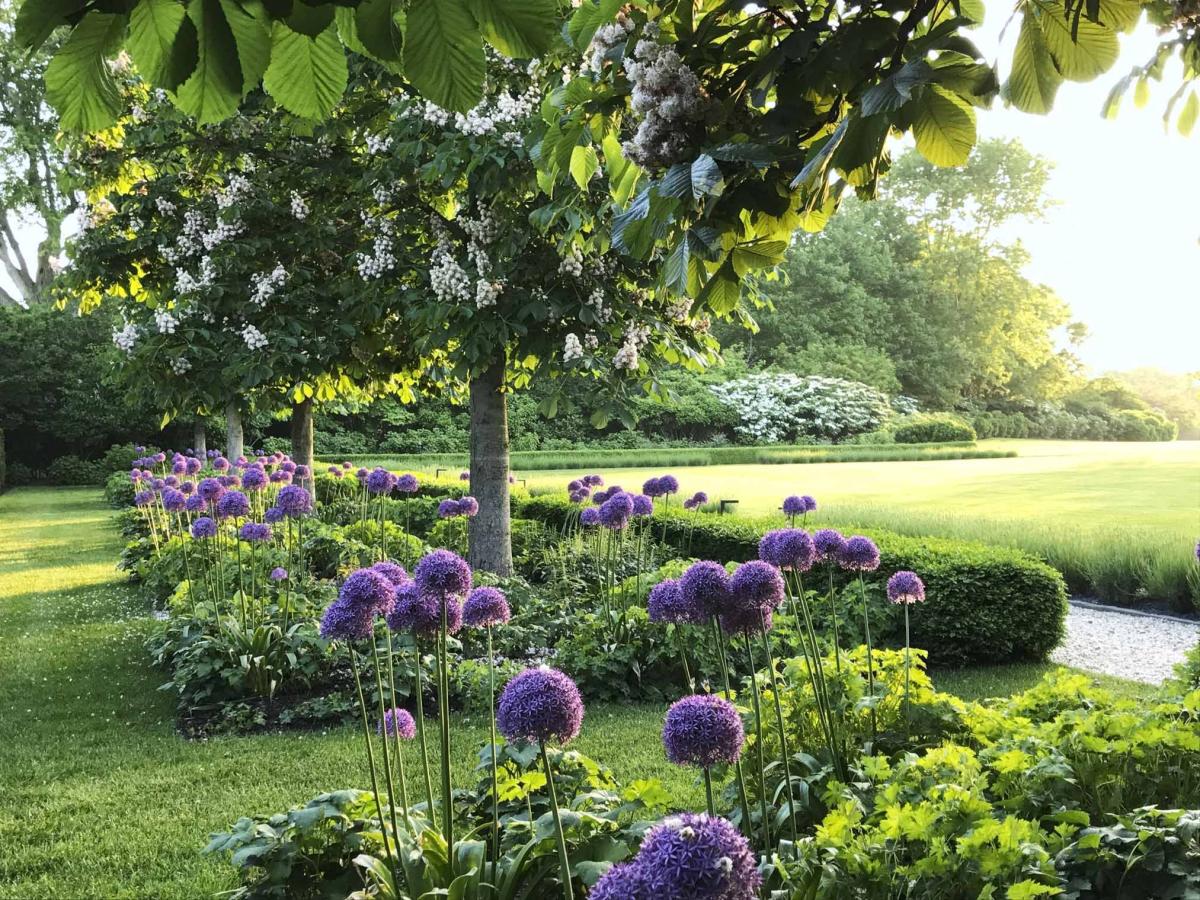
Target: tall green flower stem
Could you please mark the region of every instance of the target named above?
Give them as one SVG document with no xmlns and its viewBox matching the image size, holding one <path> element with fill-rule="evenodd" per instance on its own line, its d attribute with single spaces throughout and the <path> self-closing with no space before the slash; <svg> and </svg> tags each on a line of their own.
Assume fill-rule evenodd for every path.
<svg viewBox="0 0 1200 900">
<path fill-rule="evenodd" d="M 710 817 L 716 817 L 711 775 L 709 767 L 704 767 L 702 771 L 705 789 L 707 810 Z"/>
<path fill-rule="evenodd" d="M 387 559 L 387 538 L 384 523 L 385 510 L 384 509 L 384 498 L 382 494 L 378 497 L 377 504 L 377 521 L 380 533 L 379 558 L 381 561 Z"/>
<path fill-rule="evenodd" d="M 497 751 L 496 705 L 495 677 L 492 629 L 490 624 L 486 629 L 489 673 L 490 711 L 489 721 L 491 746 L 490 759 L 490 769 L 493 819 L 492 824 L 492 853 L 493 865 L 498 866 L 500 855 L 500 843 L 498 809 L 498 776 L 496 755 Z"/>
<path fill-rule="evenodd" d="M 366 701 L 361 682 L 356 650 L 350 645 L 349 650 L 362 720 L 364 737 L 368 760 L 373 794 L 375 799 L 380 818 L 380 827 L 386 857 L 391 861 L 392 855 L 387 829 L 383 820 L 383 806 L 378 783 L 378 778 L 370 732 L 369 717 Z"/>
<path fill-rule="evenodd" d="M 695 684 L 690 670 L 684 636 L 683 632 L 680 625 L 677 623 L 671 626 L 674 629 L 679 648 L 686 685 L 688 693 L 693 693 L 695 689 Z"/>
<path fill-rule="evenodd" d="M 382 678 L 382 671 L 377 639 L 372 635 L 371 643 L 379 703 L 380 728 L 382 729 L 382 749 L 385 777 L 388 793 L 390 817 L 392 823 L 393 835 L 399 835 L 396 816 L 396 797 L 386 724 L 386 710 L 385 697 Z M 390 644 L 390 633 L 387 638 Z"/>
<path fill-rule="evenodd" d="M 874 669 L 873 664 L 873 649 L 869 618 L 869 611 L 864 579 L 861 570 L 857 573 L 863 610 L 865 639 L 867 654 L 868 690 L 872 702 L 869 709 L 871 724 L 872 742 L 876 742 L 878 733 L 877 722 Z"/>
<path fill-rule="evenodd" d="M 559 860 L 565 900 L 573 900 L 573 891 L 571 870 L 554 782 L 553 775 L 546 750 L 545 742 L 540 743 L 540 752 L 546 776 L 547 785 L 556 831 Z"/>
<path fill-rule="evenodd" d="M 829 598 L 833 635 L 833 639 L 836 671 L 840 676 L 841 670 L 839 625 L 834 587 L 834 564 L 831 560 L 827 565 L 828 571 Z"/>
<path fill-rule="evenodd" d="M 436 831 L 438 825 L 437 814 L 433 799 L 433 793 L 431 771 L 424 725 L 424 710 L 422 676 L 422 665 L 420 647 L 414 635 L 415 659 L 414 675 L 415 717 L 417 733 L 419 739 L 426 795 L 427 808 L 430 821 Z"/>
<path fill-rule="evenodd" d="M 236 559 L 236 563 L 238 571 L 238 581 L 240 601 L 241 617 L 241 623 L 244 631 L 247 626 L 247 615 L 246 596 L 244 586 L 244 572 L 242 564 L 241 549 L 241 543 L 238 532 L 238 523 L 235 519 L 234 524 L 233 540 L 235 545 Z"/>
<path fill-rule="evenodd" d="M 753 656 L 753 651 L 749 632 L 743 632 L 751 681 L 753 706 L 755 717 L 756 753 L 760 786 L 760 812 L 762 819 L 764 853 L 769 854 L 771 848 L 770 825 L 767 796 L 768 792 L 765 769 L 764 733 L 762 719 L 761 700 Z"/>
<path fill-rule="evenodd" d="M 797 844 L 799 839 L 795 818 L 796 814 L 794 793 L 790 769 L 790 756 L 777 676 L 769 634 L 764 617 L 760 616 L 762 623 L 761 638 L 767 661 L 777 725 L 779 733 L 785 782 L 789 808 L 789 822 L 793 845 Z"/>
<path fill-rule="evenodd" d="M 448 657 L 448 605 L 450 597 L 441 597 L 441 625 L 438 638 L 438 650 L 439 685 L 438 690 L 440 732 L 441 736 L 441 779 L 444 834 L 447 844 L 447 859 L 454 860 L 454 835 L 453 804 L 450 763 L 449 690 Z"/>
<path fill-rule="evenodd" d="M 188 593 L 192 616 L 195 618 L 196 614 L 196 603 L 189 554 L 187 545 L 188 540 L 185 534 L 181 538 L 182 553 L 185 561 L 185 571 L 188 583 Z"/>
<path fill-rule="evenodd" d="M 905 693 L 904 698 L 906 734 L 910 726 L 910 675 L 911 663 L 909 607 L 911 603 L 905 602 L 904 607 L 905 639 L 905 680 L 904 685 Z"/>
<path fill-rule="evenodd" d="M 844 779 L 846 775 L 844 761 L 840 752 L 835 719 L 825 676 L 819 642 L 803 585 L 802 576 L 798 570 L 788 570 L 794 580 L 795 590 L 792 594 L 793 614 L 797 621 L 798 630 L 802 640 L 806 667 L 813 690 L 819 725 L 825 737 L 827 747 L 839 777 Z"/>
<path fill-rule="evenodd" d="M 722 673 L 726 699 L 732 702 L 734 695 L 732 690 L 722 631 L 717 616 L 712 618 L 714 636 L 718 653 L 718 659 Z M 749 803 L 746 791 L 740 757 L 735 762 L 735 777 L 739 799 L 742 810 L 745 825 L 744 830 L 748 832 L 752 827 Z"/>
<path fill-rule="evenodd" d="M 399 729 L 393 717 L 393 730 L 395 738 L 395 750 L 400 788 L 401 803 L 407 820 L 410 807 L 407 789 L 405 765 L 403 754 Z M 389 688 L 391 707 L 394 712 L 397 708 L 397 697 L 395 685 L 395 674 L 394 657 L 391 634 L 389 633 L 387 641 L 387 650 L 386 655 L 389 677 Z M 386 727 L 385 723 L 385 744 L 387 738 Z"/>
</svg>

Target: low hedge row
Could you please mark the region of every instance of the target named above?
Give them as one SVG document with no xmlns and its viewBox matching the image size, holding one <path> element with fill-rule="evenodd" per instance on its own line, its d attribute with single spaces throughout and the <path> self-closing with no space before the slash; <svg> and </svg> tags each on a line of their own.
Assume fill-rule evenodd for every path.
<svg viewBox="0 0 1200 900">
<path fill-rule="evenodd" d="M 890 574 L 902 568 L 918 572 L 926 584 L 928 600 L 912 616 L 912 644 L 928 651 L 931 662 L 941 665 L 960 665 L 1043 659 L 1063 640 L 1068 594 L 1063 578 L 1055 569 L 1020 551 L 943 538 L 905 536 L 874 529 L 861 530 L 880 546 L 881 568 L 867 576 L 868 589 L 879 593 Z M 666 509 L 655 512 L 654 535 L 691 556 L 727 562 L 757 559 L 759 537 L 766 531 L 783 525 L 782 517 L 719 516 Z M 521 517 L 536 519 L 561 527 L 576 508 L 563 498 L 542 496 L 514 501 L 514 512 Z M 826 580 L 822 572 L 819 583 L 810 580 L 809 589 L 823 590 Z M 844 587 L 848 578 L 838 570 L 834 580 Z M 901 634 L 889 634 L 883 639 L 903 639 Z"/>
</svg>

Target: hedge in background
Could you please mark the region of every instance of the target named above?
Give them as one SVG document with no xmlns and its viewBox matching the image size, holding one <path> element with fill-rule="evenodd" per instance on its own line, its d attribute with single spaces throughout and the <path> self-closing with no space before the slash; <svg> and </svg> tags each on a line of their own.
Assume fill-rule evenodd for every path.
<svg viewBox="0 0 1200 900">
<path fill-rule="evenodd" d="M 1064 637 L 1067 602 L 1066 584 L 1057 570 L 1019 551 L 942 538 L 915 538 L 873 529 L 862 530 L 880 546 L 881 567 L 867 578 L 868 587 L 877 593 L 892 573 L 903 568 L 918 572 L 926 583 L 928 600 L 912 617 L 912 644 L 928 651 L 931 662 L 944 666 L 1045 659 Z M 757 558 L 759 537 L 766 531 L 783 525 L 782 517 L 760 517 L 697 515 L 678 510 L 661 510 L 655 513 L 654 536 L 665 534 L 666 542 L 683 552 L 690 542 L 691 556 L 727 562 Z M 561 526 L 575 507 L 562 498 L 538 497 L 514 502 L 516 514 Z M 827 577 L 821 572 L 819 582 L 808 581 L 808 588 L 821 591 Z M 846 577 L 839 571 L 835 579 L 844 586 Z M 894 633 L 883 638 L 901 638 Z"/>
<path fill-rule="evenodd" d="M 6 484 L 6 460 L 4 434 L 3 429 L 0 429 L 0 492 L 4 491 Z"/>
</svg>

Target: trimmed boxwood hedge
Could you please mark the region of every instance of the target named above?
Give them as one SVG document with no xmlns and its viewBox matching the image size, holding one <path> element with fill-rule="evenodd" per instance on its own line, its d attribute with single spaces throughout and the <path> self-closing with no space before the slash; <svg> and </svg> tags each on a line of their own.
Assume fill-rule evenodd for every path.
<svg viewBox="0 0 1200 900">
<path fill-rule="evenodd" d="M 932 664 L 959 665 L 1045 659 L 1064 637 L 1068 590 L 1062 577 L 1055 569 L 1021 551 L 943 538 L 916 538 L 873 529 L 844 529 L 848 533 L 862 533 L 874 539 L 881 551 L 881 567 L 866 580 L 879 591 L 892 573 L 905 568 L 919 573 L 927 587 L 927 600 L 911 617 L 913 645 L 927 650 Z M 698 516 L 678 509 L 655 511 L 654 537 L 665 532 L 667 544 L 683 549 L 691 537 L 691 556 L 727 562 L 757 558 L 758 540 L 765 531 L 784 525 L 781 517 L 720 516 L 704 513 Z M 513 502 L 516 514 L 562 526 L 573 506 L 559 497 L 538 497 Z M 883 635 L 885 640 L 902 641 L 902 634 Z M 847 576 L 838 571 L 837 579 L 844 584 Z"/>
</svg>

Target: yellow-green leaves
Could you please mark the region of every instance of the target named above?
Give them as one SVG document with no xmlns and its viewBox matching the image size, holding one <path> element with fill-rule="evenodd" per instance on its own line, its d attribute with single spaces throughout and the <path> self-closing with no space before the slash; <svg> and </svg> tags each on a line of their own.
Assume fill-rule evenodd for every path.
<svg viewBox="0 0 1200 900">
<path fill-rule="evenodd" d="M 1010 76 L 1003 88 L 1004 98 L 1022 111 L 1039 114 L 1044 114 L 1050 110 L 1059 86 L 1063 80 L 1050 55 L 1042 30 L 1035 17 L 1027 15 L 1023 18 L 1013 58 Z"/>
<path fill-rule="evenodd" d="M 191 74 L 178 90 L 177 99 L 180 108 L 203 124 L 220 121 L 235 112 L 242 95 L 243 75 L 234 37 L 219 0 L 192 0 L 188 7 L 188 16 L 196 30 L 198 45 L 197 64 Z"/>
<path fill-rule="evenodd" d="M 513 58 L 527 58 L 536 56 L 548 46 L 558 27 L 556 0 L 470 0 L 470 8 L 483 35 L 490 44 L 502 53 Z"/>
<path fill-rule="evenodd" d="M 127 48 L 139 71 L 152 82 L 173 89 L 181 83 L 188 71 L 173 63 L 173 50 L 180 37 L 181 26 L 187 20 L 185 7 L 174 0 L 148 0 L 134 8 L 130 17 Z M 189 23 L 189 34 L 193 47 L 195 43 L 195 32 Z"/>
<path fill-rule="evenodd" d="M 125 19 L 121 16 L 91 11 L 86 14 L 48 66 L 45 75 L 47 98 L 60 113 L 62 128 L 70 130 L 99 130 L 111 125 L 117 114 L 120 103 L 118 91 L 108 66 L 107 57 L 115 53 L 119 47 L 125 30 Z"/>
<path fill-rule="evenodd" d="M 928 85 L 916 104 L 913 125 L 913 131 L 918 151 L 934 165 L 945 166 L 961 165 L 965 163 L 976 140 L 976 123 L 974 110 L 957 95 L 945 90 L 937 85 Z"/>
<path fill-rule="evenodd" d="M 440 106 L 457 111 L 465 111 L 474 106 L 480 96 L 485 70 L 485 62 L 482 38 L 465 0 L 414 0 L 409 10 L 403 57 L 405 72 L 410 80 L 424 96 Z"/>
<path fill-rule="evenodd" d="M 348 79 L 347 61 L 334 26 L 327 27 L 316 39 L 292 31 L 286 24 L 277 21 L 273 26 L 270 62 L 263 79 L 264 88 L 288 111 L 303 118 L 318 120 L 327 117 L 342 95 Z"/>
</svg>

